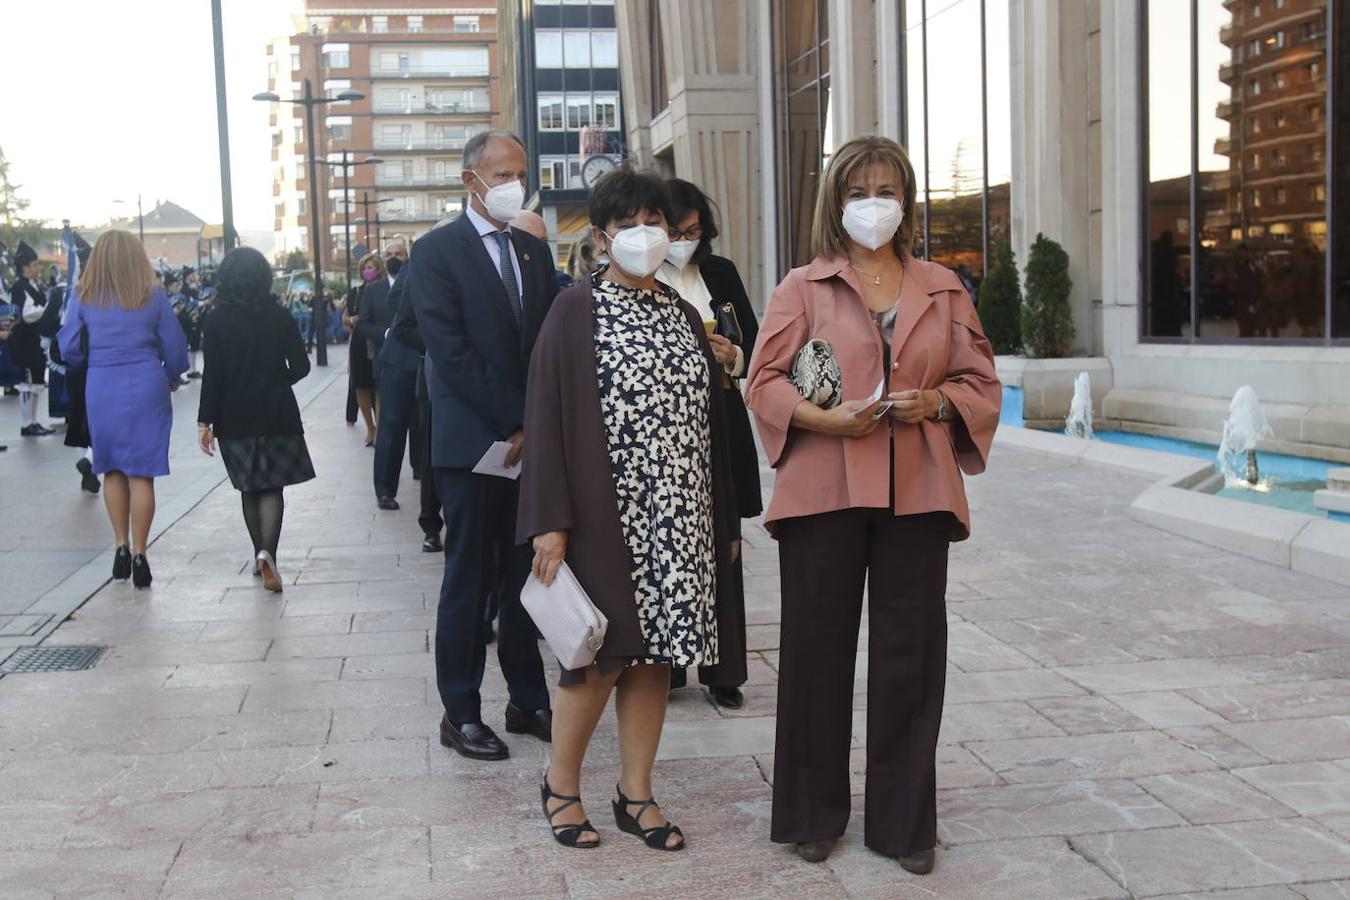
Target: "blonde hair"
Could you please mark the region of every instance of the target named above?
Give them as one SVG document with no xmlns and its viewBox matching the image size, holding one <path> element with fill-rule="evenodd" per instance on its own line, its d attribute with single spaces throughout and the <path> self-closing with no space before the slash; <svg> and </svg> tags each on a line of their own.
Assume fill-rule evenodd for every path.
<svg viewBox="0 0 1350 900">
<path fill-rule="evenodd" d="M 373 263 L 376 268 L 377 277 L 386 275 L 386 268 L 381 254 L 374 252 L 370 252 L 363 257 L 359 262 L 356 270 L 359 276 L 364 270 L 368 263 Z"/>
<path fill-rule="evenodd" d="M 889 138 L 872 135 L 863 135 L 851 139 L 832 154 L 825 172 L 819 183 L 812 229 L 812 255 L 819 258 L 829 258 L 847 254 L 851 239 L 843 226 L 841 215 L 850 180 L 876 163 L 893 168 L 901 178 L 904 218 L 891 243 L 901 260 L 909 255 L 914 242 L 915 220 L 916 181 L 913 167 L 904 148 Z"/>
<path fill-rule="evenodd" d="M 87 306 L 105 308 L 115 304 L 126 310 L 141 309 L 148 303 L 157 288 L 154 271 L 143 246 L 129 231 L 114 229 L 103 233 L 97 240 L 79 280 L 80 303 Z"/>
</svg>

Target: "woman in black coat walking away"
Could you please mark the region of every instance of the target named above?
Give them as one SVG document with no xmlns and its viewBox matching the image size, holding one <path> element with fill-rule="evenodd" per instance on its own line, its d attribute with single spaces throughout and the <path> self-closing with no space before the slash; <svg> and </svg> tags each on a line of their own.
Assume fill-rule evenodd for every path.
<svg viewBox="0 0 1350 900">
<path fill-rule="evenodd" d="M 228 252 L 217 271 L 218 289 L 203 344 L 205 370 L 198 414 L 199 444 L 209 456 L 216 440 L 233 486 L 241 492 L 243 513 L 255 553 L 254 574 L 262 577 L 265 588 L 276 593 L 283 590 L 276 560 L 284 509 L 283 488 L 315 478 L 292 386 L 307 375 L 311 367 L 295 319 L 271 296 L 272 271 L 259 251 L 245 247 Z"/>
</svg>

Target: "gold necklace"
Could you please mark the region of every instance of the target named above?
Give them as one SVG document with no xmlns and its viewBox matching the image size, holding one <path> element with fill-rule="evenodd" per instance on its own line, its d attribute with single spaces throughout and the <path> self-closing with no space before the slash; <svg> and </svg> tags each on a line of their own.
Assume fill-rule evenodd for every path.
<svg viewBox="0 0 1350 900">
<path fill-rule="evenodd" d="M 872 279 L 875 286 L 880 286 L 885 273 L 879 275 L 868 272 L 862 269 L 855 264 L 850 262 L 850 265 L 855 271 Z"/>
</svg>

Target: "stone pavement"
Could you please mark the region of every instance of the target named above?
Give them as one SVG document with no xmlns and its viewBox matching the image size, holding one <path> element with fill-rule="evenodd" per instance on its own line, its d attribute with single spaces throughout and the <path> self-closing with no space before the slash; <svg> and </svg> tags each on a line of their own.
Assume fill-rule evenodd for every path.
<svg viewBox="0 0 1350 900">
<path fill-rule="evenodd" d="M 617 772 L 613 715 L 605 717 L 589 758 L 583 789 L 605 844 L 587 853 L 556 847 L 541 817 L 537 786 L 548 748 L 531 739 L 512 738 L 509 762 L 470 763 L 441 748 L 428 630 L 432 627 L 441 560 L 421 554 L 410 481 L 401 513 L 378 512 L 370 485 L 370 452 L 342 422 L 343 387 L 332 383 L 305 414 L 319 479 L 290 492 L 280 565 L 289 586 L 282 597 L 265 594 L 247 572 L 249 550 L 233 490 L 217 486 L 152 545 L 153 590 L 107 585 L 47 641 L 112 648 L 92 671 L 0 678 L 0 896 L 269 897 L 848 897 L 1090 898 L 1169 895 L 1317 899 L 1350 896 L 1350 606 L 1346 589 L 1164 534 L 1129 520 L 1127 506 L 1146 481 L 1000 448 L 987 475 L 971 481 L 976 537 L 953 548 L 950 590 L 950 668 L 938 777 L 941 848 L 935 873 L 918 879 L 861 847 L 861 800 L 844 844 L 826 864 L 810 866 L 768 840 L 778 633 L 776 550 L 758 526 L 748 534 L 751 681 L 744 711 L 717 711 L 693 688 L 675 694 L 657 768 L 658 797 L 690 838 L 686 854 L 656 854 L 615 829 L 604 802 Z M 854 788 L 862 793 L 865 642 L 857 664 Z M 493 660 L 484 690 L 487 720 L 500 727 L 506 693 Z"/>
</svg>

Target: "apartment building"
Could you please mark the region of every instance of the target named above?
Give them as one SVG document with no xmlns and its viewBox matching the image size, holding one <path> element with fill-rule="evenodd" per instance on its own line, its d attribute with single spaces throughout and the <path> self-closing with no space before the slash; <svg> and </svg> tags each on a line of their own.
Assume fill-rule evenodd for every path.
<svg viewBox="0 0 1350 900">
<path fill-rule="evenodd" d="M 297 249 L 311 256 L 309 203 L 318 202 L 325 270 L 339 271 L 395 234 L 415 238 L 439 220 L 460 212 L 466 199 L 459 160 L 468 137 L 498 124 L 500 71 L 497 41 L 497 7 L 472 0 L 308 0 L 303 15 L 295 17 L 295 33 L 272 43 L 269 54 L 269 88 L 284 100 L 303 97 L 306 80 L 314 97 L 335 98 L 345 91 L 359 91 L 364 99 L 328 102 L 314 108 L 314 156 L 320 160 L 318 198 L 309 197 L 304 109 L 301 104 L 275 103 L 272 109 L 275 217 L 279 258 Z"/>
</svg>

